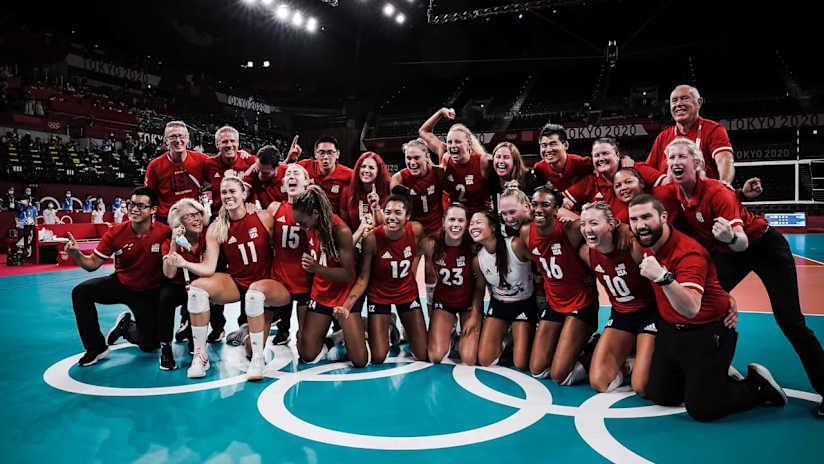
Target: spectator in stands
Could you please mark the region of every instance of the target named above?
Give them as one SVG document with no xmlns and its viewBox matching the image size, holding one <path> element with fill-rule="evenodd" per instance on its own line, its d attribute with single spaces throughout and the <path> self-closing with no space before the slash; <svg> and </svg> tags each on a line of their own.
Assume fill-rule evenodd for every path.
<svg viewBox="0 0 824 464">
<path fill-rule="evenodd" d="M 15 196 L 15 190 L 14 186 L 10 186 L 2 204 L 3 210 L 16 211 L 17 207 L 17 202 Z"/>
<path fill-rule="evenodd" d="M 569 145 L 566 131 L 563 126 L 555 124 L 547 124 L 541 130 L 539 137 L 539 148 L 542 159 L 534 165 L 533 170 L 541 185 L 550 182 L 555 189 L 562 192 L 584 177 L 592 173 L 594 168 L 591 158 L 567 153 Z"/>
<path fill-rule="evenodd" d="M 35 199 L 30 186 L 28 186 L 24 189 L 24 193 L 23 198 L 28 198 L 29 200 L 29 204 L 34 205 L 36 205 Z"/>
<path fill-rule="evenodd" d="M 95 205 L 91 212 L 92 221 L 91 222 L 95 224 L 103 224 L 103 217 L 106 211 L 104 203 L 102 199 L 98 199 L 95 203 Z"/>
<path fill-rule="evenodd" d="M 698 145 L 704 159 L 706 176 L 713 179 L 717 179 L 731 185 L 734 178 L 734 164 L 733 150 L 726 129 L 720 124 L 714 121 L 700 117 L 699 113 L 703 100 L 696 88 L 688 85 L 679 85 L 672 92 L 670 96 L 670 112 L 676 124 L 665 129 L 657 136 L 647 160 L 647 164 L 663 172 L 667 171 L 667 158 L 664 150 L 676 137 L 686 137 Z"/>
<path fill-rule="evenodd" d="M 71 190 L 66 190 L 65 193 L 65 197 L 62 201 L 61 206 L 61 210 L 67 211 L 69 212 L 73 211 L 73 203 Z"/>
<path fill-rule="evenodd" d="M 170 229 L 162 223 L 152 223 L 152 216 L 157 208 L 158 200 L 154 191 L 145 187 L 138 187 L 133 191 L 128 204 L 130 222 L 116 225 L 108 230 L 93 253 L 85 254 L 80 249 L 71 235 L 64 249 L 82 268 L 90 272 L 96 270 L 116 253 L 115 273 L 87 280 L 72 289 L 72 301 L 79 334 L 86 352 L 77 363 L 81 367 L 95 364 L 109 353 L 108 345 L 114 344 L 121 336 L 138 345 L 142 351 L 151 352 L 159 346 L 159 330 L 168 331 L 165 321 L 168 314 L 158 311 L 158 291 L 161 281 L 162 260 L 161 245 L 170 235 Z M 96 307 L 96 303 L 105 304 L 126 304 L 135 315 L 135 324 L 127 311 L 121 314 L 105 338 L 100 330 Z"/>
<path fill-rule="evenodd" d="M 216 216 L 221 205 L 220 194 L 220 184 L 226 171 L 231 169 L 235 171 L 242 179 L 258 159 L 254 156 L 239 149 L 239 132 L 231 126 L 222 126 L 215 132 L 215 145 L 219 151 L 218 155 L 209 158 L 207 165 L 207 178 L 212 187 L 212 199 L 211 208 L 212 216 Z M 249 201 L 254 201 L 250 196 Z"/>
<path fill-rule="evenodd" d="M 207 177 L 207 169 L 208 157 L 202 153 L 194 151 L 186 150 L 189 143 L 189 132 L 186 124 L 181 121 L 172 121 L 167 123 L 164 132 L 164 139 L 169 148 L 167 152 L 152 160 L 147 167 L 145 177 L 145 185 L 158 193 L 159 205 L 157 209 L 157 219 L 164 223 L 170 207 L 181 198 L 192 198 L 197 200 Z"/>
<path fill-rule="evenodd" d="M 121 206 L 122 200 L 120 196 L 115 196 L 112 203 L 112 212 L 116 212 L 117 210 L 121 208 Z"/>
<path fill-rule="evenodd" d="M 94 202 L 95 198 L 92 194 L 87 194 L 83 203 L 83 212 L 87 212 L 90 213 L 94 207 Z"/>
<path fill-rule="evenodd" d="M 17 213 L 16 224 L 19 229 L 27 226 L 35 225 L 38 212 L 36 207 L 30 203 L 30 197 L 24 197 L 20 199 Z"/>
<path fill-rule="evenodd" d="M 44 223 L 48 225 L 58 224 L 59 222 L 57 215 L 57 211 L 55 203 L 51 201 L 47 201 L 45 209 L 43 211 L 43 215 Z"/>
</svg>

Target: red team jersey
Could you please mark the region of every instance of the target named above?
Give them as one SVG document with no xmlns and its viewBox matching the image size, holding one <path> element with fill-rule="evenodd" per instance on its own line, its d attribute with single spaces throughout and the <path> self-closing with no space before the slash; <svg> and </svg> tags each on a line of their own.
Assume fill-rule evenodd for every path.
<svg viewBox="0 0 824 464">
<path fill-rule="evenodd" d="M 717 154 L 724 151 L 733 151 L 726 129 L 723 125 L 711 120 L 698 117 L 697 123 L 685 134 L 680 132 L 675 124 L 662 131 L 657 137 L 646 161 L 650 166 L 663 172 L 667 172 L 667 161 L 664 151 L 668 144 L 678 137 L 685 137 L 695 142 L 699 147 L 704 157 L 707 177 L 718 180 L 719 175 L 715 159 Z"/>
<path fill-rule="evenodd" d="M 474 273 L 472 267 L 472 261 L 475 255 L 473 251 L 473 244 L 465 237 L 459 246 L 446 247 L 443 257 L 433 260 L 437 280 L 434 292 L 434 302 L 441 303 L 445 308 L 456 309 L 463 309 L 471 306 L 474 294 Z"/>
<path fill-rule="evenodd" d="M 673 197 L 677 200 L 683 211 L 683 217 L 688 225 L 692 236 L 708 250 L 726 253 L 733 253 L 726 244 L 722 243 L 715 239 L 712 233 L 712 228 L 715 218 L 722 217 L 728 220 L 731 226 L 741 225 L 751 242 L 757 240 L 763 236 L 769 226 L 763 218 L 753 214 L 740 204 L 734 192 L 719 181 L 712 179 L 698 179 L 692 196 L 688 201 L 683 195 L 680 188 L 675 184 L 668 184 L 655 194 L 670 201 Z"/>
<path fill-rule="evenodd" d="M 627 208 L 626 203 L 621 202 L 614 193 L 613 182 L 596 173 L 592 173 L 579 181 L 567 189 L 563 191 L 564 196 L 573 203 L 573 209 L 580 211 L 581 208 L 585 203 L 597 201 L 606 201 L 614 212 Z M 646 185 L 651 188 L 658 185 L 667 175 L 642 163 L 636 163 L 635 168 L 638 171 Z"/>
<path fill-rule="evenodd" d="M 342 282 L 329 280 L 318 275 L 315 275 L 313 281 L 311 292 L 311 299 L 321 305 L 331 307 L 339 306 L 343 304 L 351 289 L 354 285 L 355 279 L 349 282 Z M 321 266 L 332 267 L 341 267 L 341 263 L 321 250 L 321 243 L 318 230 L 312 230 L 307 233 L 309 248 L 310 252 L 313 257 Z M 333 225 L 345 223 L 338 215 L 333 215 Z"/>
<path fill-rule="evenodd" d="M 153 223 L 150 230 L 147 234 L 138 235 L 132 230 L 131 221 L 114 225 L 104 234 L 100 242 L 94 250 L 95 254 L 106 261 L 114 255 L 116 277 L 123 285 L 134 291 L 143 291 L 156 288 L 160 285 L 162 272 L 162 244 L 170 235 L 170 230 L 166 225 L 159 222 Z"/>
<path fill-rule="evenodd" d="M 559 172 L 554 170 L 547 162 L 543 160 L 539 161 L 533 166 L 533 170 L 542 185 L 548 181 L 551 182 L 555 189 L 562 192 L 570 187 L 584 177 L 592 173 L 594 169 L 591 157 L 587 157 L 571 154 L 567 154 L 567 160 L 563 170 Z"/>
<path fill-rule="evenodd" d="M 402 184 L 410 189 L 411 215 L 411 220 L 421 223 L 426 234 L 433 233 L 441 228 L 443 216 L 443 186 L 438 181 L 442 168 L 434 165 L 425 176 L 419 177 L 414 176 L 407 167 L 400 171 Z"/>
<path fill-rule="evenodd" d="M 693 239 L 678 231 L 671 228 L 671 235 L 665 244 L 656 252 L 646 248 L 643 250 L 644 256 L 652 255 L 673 274 L 677 282 L 691 290 L 698 291 L 702 296 L 700 309 L 697 315 L 691 319 L 684 317 L 673 308 L 661 286 L 653 284 L 653 288 L 661 317 L 670 324 L 703 324 L 720 320 L 727 312 L 729 305 L 729 295 L 721 287 L 718 281 L 715 265 L 706 249 Z"/>
<path fill-rule="evenodd" d="M 348 185 L 344 190 L 342 196 L 341 211 L 346 211 L 346 222 L 347 224 L 353 232 L 359 227 L 362 219 L 367 214 L 371 213 L 371 209 L 367 200 L 367 193 L 360 193 L 354 206 L 350 204 L 349 199 L 351 194 Z M 383 200 L 387 197 L 383 194 L 380 199 L 380 204 L 383 204 Z"/>
<path fill-rule="evenodd" d="M 198 245 L 189 250 L 176 245 L 176 252 L 186 261 L 194 263 L 201 263 L 206 247 L 205 243 L 206 229 L 204 229 L 201 234 L 199 240 Z M 170 279 L 171 282 L 177 285 L 187 285 L 186 281 L 185 281 L 183 269 L 178 269 L 178 270 L 174 278 Z M 163 242 L 161 249 L 164 256 L 169 253 L 171 246 L 171 237 Z M 190 281 L 199 277 L 195 274 L 190 272 Z"/>
<path fill-rule="evenodd" d="M 227 241 L 221 245 L 227 261 L 227 272 L 240 287 L 247 288 L 256 281 L 270 278 L 272 266 L 272 250 L 270 243 L 269 233 L 261 221 L 257 213 L 247 214 L 241 219 L 230 223 Z"/>
<path fill-rule="evenodd" d="M 244 172 L 256 162 L 257 158 L 243 151 L 239 151 L 234 164 L 227 166 L 221 159 L 220 154 L 208 158 L 206 168 L 207 180 L 211 183 L 212 199 L 211 211 L 213 215 L 217 214 L 222 202 L 220 195 L 220 185 L 226 170 L 233 169 L 238 175 L 242 177 Z"/>
<path fill-rule="evenodd" d="M 335 213 L 340 212 L 341 200 L 341 195 L 344 187 L 349 185 L 353 171 L 352 169 L 337 163 L 335 169 L 329 174 L 321 178 L 320 168 L 320 164 L 315 160 L 308 159 L 297 162 L 306 169 L 313 181 L 323 189 L 329 200 Z"/>
<path fill-rule="evenodd" d="M 282 202 L 274 214 L 275 218 L 273 236 L 275 258 L 272 262 L 272 274 L 274 279 L 284 284 L 290 294 L 308 293 L 312 287 L 312 275 L 303 269 L 301 263 L 301 257 L 303 253 L 309 253 L 307 234 L 299 227 L 293 217 L 291 203 Z"/>
<path fill-rule="evenodd" d="M 550 306 L 554 311 L 562 313 L 569 313 L 593 304 L 597 299 L 597 289 L 592 275 L 587 271 L 576 250 L 569 241 L 561 223 L 556 219 L 552 233 L 548 236 L 540 236 L 534 223 L 530 224 L 529 251 L 543 278 L 545 292 Z"/>
<path fill-rule="evenodd" d="M 489 194 L 487 185 L 481 171 L 481 154 L 473 153 L 465 164 L 455 163 L 453 159 L 447 155 L 445 170 L 445 191 L 450 195 L 450 201 L 464 204 L 472 215 L 475 212 L 488 209 Z"/>
<path fill-rule="evenodd" d="M 258 201 L 264 210 L 274 201 L 283 202 L 287 201 L 288 196 L 282 183 L 283 177 L 288 166 L 286 165 L 278 165 L 276 173 L 270 181 L 265 183 L 261 182 L 257 174 L 253 174 L 249 176 L 244 177 L 243 181 L 250 185 L 250 190 L 249 201 L 253 203 Z"/>
<path fill-rule="evenodd" d="M 209 158 L 202 153 L 188 150 L 182 162 L 176 163 L 172 161 L 168 152 L 152 160 L 147 167 L 145 177 L 145 186 L 154 190 L 158 196 L 159 203 L 157 216 L 166 217 L 170 208 L 174 203 L 183 198 L 189 198 L 198 199 L 200 189 L 208 177 L 206 168 Z"/>
<path fill-rule="evenodd" d="M 598 281 L 602 284 L 607 291 L 612 308 L 621 313 L 630 313 L 656 302 L 655 297 L 649 280 L 640 275 L 639 269 L 632 256 L 631 250 L 614 250 L 610 253 L 604 254 L 593 248 L 589 248 L 589 255 L 590 267 L 593 271 Z"/>
<path fill-rule="evenodd" d="M 407 303 L 418 297 L 418 292 L 416 276 L 412 265 L 416 255 L 416 241 L 411 222 L 406 222 L 402 237 L 394 241 L 389 239 L 382 224 L 371 231 L 376 241 L 376 252 L 372 259 L 371 276 L 367 293 L 369 302 L 382 304 Z"/>
</svg>

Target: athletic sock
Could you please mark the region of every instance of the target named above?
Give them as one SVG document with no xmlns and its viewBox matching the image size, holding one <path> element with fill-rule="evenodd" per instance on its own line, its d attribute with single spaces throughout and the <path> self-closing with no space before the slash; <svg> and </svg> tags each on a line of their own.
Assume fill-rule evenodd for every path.
<svg viewBox="0 0 824 464">
<path fill-rule="evenodd" d="M 205 352 L 205 346 L 207 341 L 208 333 L 208 326 L 192 326 L 192 333 L 194 344 L 196 351 L 199 347 L 201 351 Z"/>
<path fill-rule="evenodd" d="M 252 353 L 253 357 L 263 356 L 263 332 L 250 332 L 250 338 Z"/>
</svg>

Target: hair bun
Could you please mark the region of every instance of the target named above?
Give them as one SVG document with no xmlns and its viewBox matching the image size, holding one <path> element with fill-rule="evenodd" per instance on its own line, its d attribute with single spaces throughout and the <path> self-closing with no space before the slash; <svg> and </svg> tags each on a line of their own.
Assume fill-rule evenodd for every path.
<svg viewBox="0 0 824 464">
<path fill-rule="evenodd" d="M 404 196 L 409 197 L 411 196 L 411 191 L 407 186 L 399 184 L 400 185 L 396 185 L 391 191 L 391 194 Z"/>
</svg>

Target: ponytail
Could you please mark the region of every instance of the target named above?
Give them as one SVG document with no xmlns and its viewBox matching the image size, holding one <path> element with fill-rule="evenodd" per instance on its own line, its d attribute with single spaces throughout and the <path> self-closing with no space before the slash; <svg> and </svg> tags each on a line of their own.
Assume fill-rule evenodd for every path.
<svg viewBox="0 0 824 464">
<path fill-rule="evenodd" d="M 298 210 L 306 214 L 311 214 L 316 211 L 318 214 L 317 227 L 319 234 L 321 249 L 329 257 L 339 262 L 339 256 L 332 228 L 332 216 L 333 216 L 331 204 L 320 186 L 314 185 L 308 185 L 306 191 L 299 194 L 294 198 L 293 205 L 293 209 Z"/>
</svg>

